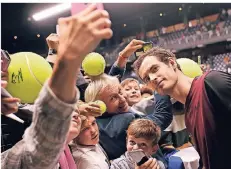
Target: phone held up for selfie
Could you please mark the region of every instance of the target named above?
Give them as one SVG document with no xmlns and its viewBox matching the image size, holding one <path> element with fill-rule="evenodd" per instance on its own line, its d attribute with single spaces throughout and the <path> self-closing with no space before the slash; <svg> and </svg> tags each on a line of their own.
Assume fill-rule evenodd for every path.
<svg viewBox="0 0 231 169">
<path fill-rule="evenodd" d="M 137 165 L 140 166 L 145 163 L 149 159 L 144 152 L 145 151 L 138 149 L 140 150 L 136 150 L 128 152 L 129 156 L 133 159 L 134 163 L 135 161 Z"/>
<path fill-rule="evenodd" d="M 5 72 L 6 72 L 8 68 L 11 61 L 11 59 L 8 52 L 4 50 L 1 50 L 1 59 L 2 61 L 1 66 L 1 70 Z"/>
<path fill-rule="evenodd" d="M 140 49 L 136 50 L 135 55 L 137 59 L 140 55 L 144 54 L 144 53 L 152 48 L 153 48 L 153 43 L 151 42 L 146 42 L 142 45 L 144 46 Z"/>
</svg>

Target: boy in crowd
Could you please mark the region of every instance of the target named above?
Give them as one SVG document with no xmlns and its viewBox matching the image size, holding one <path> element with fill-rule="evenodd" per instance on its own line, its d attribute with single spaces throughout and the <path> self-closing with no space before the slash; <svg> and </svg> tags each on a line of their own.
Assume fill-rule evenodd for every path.
<svg viewBox="0 0 231 169">
<path fill-rule="evenodd" d="M 111 165 L 111 169 L 133 169 L 137 168 L 136 164 L 133 160 L 131 156 L 129 154 L 130 151 L 141 149 L 145 154 L 148 157 L 154 156 L 158 149 L 158 142 L 160 138 L 161 134 L 161 130 L 160 129 L 153 121 L 146 119 L 135 119 L 129 126 L 127 132 L 127 137 L 126 142 L 127 151 L 121 157 L 114 160 L 113 161 Z M 152 165 L 148 166 L 153 169 L 165 169 L 165 168 L 164 164 L 160 161 L 158 160 L 158 156 L 154 157 L 156 158 L 150 158 L 150 160 L 152 160 L 153 165 L 151 166 Z"/>
<path fill-rule="evenodd" d="M 79 135 L 74 139 L 72 144 L 71 145 L 74 160 L 75 160 L 77 168 L 80 169 L 107 169 L 111 168 L 114 169 L 115 167 L 115 163 L 111 167 L 108 157 L 106 153 L 103 149 L 99 144 L 99 132 L 98 125 L 97 125 L 95 117 L 91 116 L 88 116 L 82 123 L 81 131 Z M 145 128 L 148 130 L 152 127 L 152 132 L 149 133 L 151 134 L 155 134 L 154 137 L 150 138 L 150 139 L 154 138 L 153 143 L 154 143 L 158 142 L 158 138 L 160 134 L 160 128 L 155 125 L 153 125 L 152 121 L 149 120 L 149 128 Z M 158 168 L 153 168 L 153 165 L 159 166 L 163 166 L 162 162 L 158 161 L 158 164 L 156 164 L 156 159 L 151 158 L 149 161 L 140 166 L 141 168 L 145 166 L 148 169 L 156 169 Z M 152 151 L 157 151 L 158 146 L 155 145 L 147 141 L 147 148 L 143 147 L 145 151 L 149 154 L 153 155 Z M 136 149 L 134 145 L 128 145 L 130 152 L 131 150 L 132 149 Z M 135 129 L 134 127 L 139 127 L 135 124 L 133 128 L 132 131 Z M 132 137 L 131 139 L 129 135 L 129 144 L 130 144 Z M 132 168 L 135 168 L 135 164 L 134 164 Z M 146 135 L 149 134 L 146 130 Z"/>
<path fill-rule="evenodd" d="M 78 169 L 109 169 L 110 165 L 108 158 L 105 152 L 101 146 L 99 144 L 99 132 L 98 125 L 97 125 L 95 117 L 91 116 L 88 116 L 82 123 L 81 130 L 80 134 L 74 139 L 72 144 L 71 145 L 72 150 L 74 159 L 76 163 Z"/>
<path fill-rule="evenodd" d="M 136 112 L 139 114 L 149 114 L 153 113 L 155 107 L 154 96 L 151 98 L 146 99 L 142 99 L 141 93 L 140 84 L 137 79 L 131 78 L 127 78 L 121 82 L 121 86 L 127 102 L 128 102 L 128 105 L 131 106 L 132 111 Z"/>
<path fill-rule="evenodd" d="M 133 78 L 127 78 L 121 82 L 121 86 L 123 90 L 123 91 L 126 95 L 126 99 L 129 106 L 132 106 L 137 103 L 141 101 L 142 97 L 141 98 L 141 93 L 139 84 L 138 80 L 137 80 Z"/>
</svg>

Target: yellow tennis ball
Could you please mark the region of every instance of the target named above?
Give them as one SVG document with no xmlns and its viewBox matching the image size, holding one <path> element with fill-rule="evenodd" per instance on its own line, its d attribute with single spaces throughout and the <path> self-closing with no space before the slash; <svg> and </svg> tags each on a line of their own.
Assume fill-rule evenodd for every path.
<svg viewBox="0 0 231 169">
<path fill-rule="evenodd" d="M 31 52 L 22 52 L 11 55 L 11 62 L 8 69 L 9 76 L 8 81 L 7 89 L 12 96 L 15 97 L 20 98 L 22 103 L 34 103 L 35 99 L 37 98 L 40 91 L 44 83 L 47 79 L 47 78 L 51 76 L 52 70 L 52 69 L 48 62 L 42 57 L 41 56 Z"/>
<path fill-rule="evenodd" d="M 105 68 L 106 64 L 105 60 L 102 55 L 101 55 L 98 53 L 93 52 L 89 54 L 85 57 L 85 58 L 82 63 L 82 67 L 85 72 L 86 73 L 91 76 L 97 76 L 103 73 L 104 73 Z"/>
<path fill-rule="evenodd" d="M 185 75 L 189 77 L 194 78 L 197 76 L 198 76 L 202 75 L 202 71 L 199 65 L 194 61 L 190 59 L 186 58 L 181 58 L 177 59 L 177 62 L 180 66 L 182 71 Z"/>
<path fill-rule="evenodd" d="M 102 101 L 101 100 L 98 100 L 94 102 L 100 106 L 101 114 L 105 113 L 106 111 L 106 104 Z"/>
</svg>

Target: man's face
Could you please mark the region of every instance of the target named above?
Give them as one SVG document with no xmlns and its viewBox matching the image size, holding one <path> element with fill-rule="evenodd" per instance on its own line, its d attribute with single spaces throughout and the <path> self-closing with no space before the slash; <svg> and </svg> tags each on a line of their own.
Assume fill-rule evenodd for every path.
<svg viewBox="0 0 231 169">
<path fill-rule="evenodd" d="M 72 118 L 69 129 L 68 136 L 68 140 L 71 140 L 78 136 L 80 132 L 81 126 L 81 120 L 79 114 L 77 112 L 73 112 L 72 114 Z"/>
<path fill-rule="evenodd" d="M 127 98 L 126 99 L 128 103 L 129 106 L 131 106 L 137 103 L 141 100 L 141 95 L 140 88 L 138 83 L 134 81 L 132 81 L 128 83 L 123 87 L 123 92 L 126 93 Z"/>
<path fill-rule="evenodd" d="M 102 89 L 99 93 L 97 99 L 101 100 L 102 101 L 106 104 L 108 114 L 109 113 L 114 113 L 127 112 L 129 109 L 128 103 L 127 102 L 125 98 L 124 99 L 124 94 L 122 92 L 120 84 L 115 84 L 113 85 L 109 85 Z"/>
<path fill-rule="evenodd" d="M 127 151 L 131 151 L 135 150 L 142 149 L 146 155 L 150 156 L 152 155 L 157 151 L 158 145 L 153 145 L 152 141 L 150 140 L 148 140 L 144 138 L 135 138 L 134 136 L 128 135 L 127 140 Z"/>
<path fill-rule="evenodd" d="M 83 125 L 85 126 L 83 126 L 81 131 L 77 138 L 77 142 L 82 145 L 94 145 L 98 144 L 99 140 L 99 131 L 98 126 L 96 122 L 96 120 L 93 116 L 89 116 L 85 121 L 84 119 Z"/>
<path fill-rule="evenodd" d="M 155 90 L 160 94 L 164 95 L 165 94 L 169 94 L 173 92 L 173 89 L 176 84 L 178 80 L 178 76 L 176 72 L 177 66 L 175 60 L 174 60 L 171 58 L 169 58 L 168 64 L 165 64 L 165 63 L 158 60 L 157 57 L 153 56 L 149 56 L 145 58 L 144 59 L 140 67 L 139 72 L 138 70 L 139 75 L 144 82 L 154 90 Z"/>
</svg>

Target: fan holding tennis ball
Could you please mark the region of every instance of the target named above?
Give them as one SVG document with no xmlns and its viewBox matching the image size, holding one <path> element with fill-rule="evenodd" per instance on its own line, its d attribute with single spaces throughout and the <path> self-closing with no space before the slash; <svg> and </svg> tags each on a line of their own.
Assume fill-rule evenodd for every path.
<svg viewBox="0 0 231 169">
<path fill-rule="evenodd" d="M 106 106 L 104 102 L 98 100 L 98 101 L 86 103 L 78 103 L 77 108 L 78 106 L 78 111 L 79 111 L 81 115 L 86 116 L 92 116 L 97 117 L 102 115 L 106 110 Z"/>
<path fill-rule="evenodd" d="M 85 73 L 90 76 L 98 76 L 104 73 L 105 68 L 106 64 L 106 62 L 103 56 L 98 53 L 92 52 L 93 53 L 89 53 L 85 58 L 82 63 L 82 67 Z"/>
<path fill-rule="evenodd" d="M 100 110 L 101 114 L 105 113 L 106 111 L 106 104 L 102 101 L 100 100 L 96 100 L 98 101 L 93 102 L 99 105 L 100 106 Z"/>
</svg>

